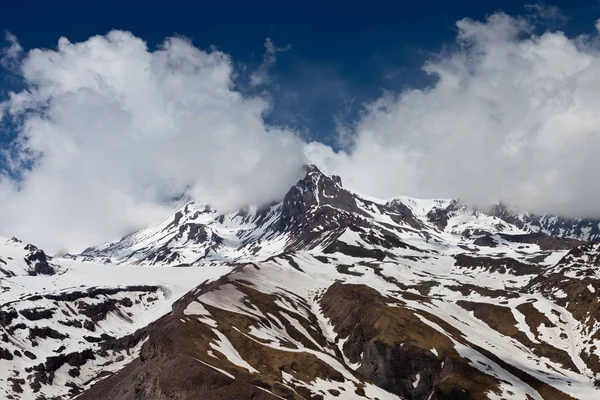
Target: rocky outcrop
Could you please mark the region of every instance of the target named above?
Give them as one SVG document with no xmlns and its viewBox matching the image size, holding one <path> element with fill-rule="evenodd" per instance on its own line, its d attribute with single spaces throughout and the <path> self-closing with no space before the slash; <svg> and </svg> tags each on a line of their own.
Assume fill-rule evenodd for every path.
<svg viewBox="0 0 600 400">
<path fill-rule="evenodd" d="M 29 274 L 32 275 L 36 275 L 40 274 L 45 275 L 54 275 L 55 271 L 53 267 L 49 264 L 48 259 L 45 253 L 41 250 L 34 246 L 29 244 L 25 246 L 25 249 L 30 252 L 25 258 L 26 263 L 29 265 L 30 269 Z"/>
</svg>

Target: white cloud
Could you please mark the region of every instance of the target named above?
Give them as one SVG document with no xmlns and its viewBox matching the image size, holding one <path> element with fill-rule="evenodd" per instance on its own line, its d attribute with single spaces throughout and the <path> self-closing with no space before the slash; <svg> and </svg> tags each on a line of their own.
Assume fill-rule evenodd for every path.
<svg viewBox="0 0 600 400">
<path fill-rule="evenodd" d="M 600 215 L 600 188 L 597 177 L 600 166 L 600 56 L 596 36 L 570 38 L 561 32 L 547 32 L 539 36 L 532 34 L 533 28 L 527 20 L 498 13 L 481 22 L 465 19 L 458 21 L 457 45 L 428 62 L 423 69 L 439 78 L 436 84 L 424 90 L 407 90 L 397 95 L 387 95 L 368 105 L 364 116 L 355 127 L 353 134 L 354 142 L 350 150 L 339 153 L 317 143 L 310 144 L 308 151 L 309 157 L 330 171 L 342 175 L 348 185 L 369 194 L 387 197 L 403 194 L 427 197 L 457 197 L 482 205 L 500 200 L 527 210 L 575 215 Z"/>
<path fill-rule="evenodd" d="M 282 196 L 298 177 L 304 160 L 301 141 L 292 132 L 265 126 L 262 116 L 269 108 L 268 102 L 260 97 L 244 97 L 232 88 L 232 65 L 228 56 L 218 51 L 203 52 L 182 38 L 169 38 L 156 51 L 149 51 L 145 43 L 127 32 L 114 31 L 104 36 L 95 36 L 82 43 L 72 43 L 61 37 L 56 50 L 33 49 L 28 53 L 20 65 L 28 90 L 13 94 L 0 107 L 5 117 L 19 124 L 19 150 L 11 162 L 18 168 L 35 159 L 35 166 L 17 183 L 5 177 L 0 183 L 0 234 L 19 236 L 53 251 L 59 249 L 80 250 L 85 246 L 116 238 L 131 229 L 143 226 L 164 217 L 170 208 L 167 199 L 187 189 L 196 197 L 225 208 L 269 200 Z M 8 53 L 20 47 L 14 39 Z"/>
<path fill-rule="evenodd" d="M 21 172 L 24 165 L 35 163 L 17 182 L 5 176 L 0 182 L 0 234 L 20 236 L 52 251 L 65 248 L 71 251 L 117 237 L 129 230 L 155 222 L 170 210 L 168 199 L 186 189 L 197 198 L 226 208 L 280 198 L 299 176 L 305 157 L 330 172 L 342 175 L 346 185 L 365 193 L 385 198 L 402 194 L 425 197 L 457 197 L 480 205 L 502 201 L 527 210 L 572 215 L 600 215 L 600 186 L 596 185 L 600 145 L 600 38 L 597 33 L 571 38 L 560 32 L 548 32 L 536 37 L 530 18 L 514 18 L 498 12 L 482 22 L 465 19 L 459 21 L 456 45 L 426 62 L 423 70 L 439 79 L 430 88 L 388 93 L 366 107 L 364 114 L 354 127 L 338 121 L 349 147 L 340 153 L 321 143 L 304 144 L 292 131 L 267 126 L 262 118 L 272 105 L 262 97 L 247 97 L 234 90 L 232 63 L 227 55 L 217 51 L 203 52 L 182 38 L 168 38 L 160 48 L 150 52 L 143 41 L 126 32 L 116 31 L 75 44 L 63 38 L 55 50 L 35 49 L 24 55 L 15 38 L 3 58 L 16 60 L 28 90 L 12 94 L 0 107 L 4 119 L 19 127 L 17 151 L 1 153 L 7 160 L 3 164 Z M 272 65 L 279 50 L 267 39 L 264 66 Z"/>
</svg>

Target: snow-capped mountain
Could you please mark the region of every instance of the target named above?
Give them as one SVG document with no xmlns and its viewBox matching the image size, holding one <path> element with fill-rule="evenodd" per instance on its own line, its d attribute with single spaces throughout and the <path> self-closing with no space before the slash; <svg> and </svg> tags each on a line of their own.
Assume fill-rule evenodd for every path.
<svg viewBox="0 0 600 400">
<path fill-rule="evenodd" d="M 572 238 L 593 241 L 600 241 L 600 219 L 586 218 L 567 218 L 548 214 L 540 215 L 529 213 L 516 213 L 502 205 L 498 205 L 491 209 L 491 214 L 501 218 L 515 225 L 534 232 L 542 232 L 548 235 Z"/>
<path fill-rule="evenodd" d="M 382 200 L 360 195 L 343 188 L 340 177 L 325 175 L 314 166 L 307 166 L 307 176 L 290 189 L 281 203 L 253 206 L 230 213 L 221 213 L 205 204 L 191 201 L 155 226 L 131 233 L 119 241 L 87 249 L 81 255 L 67 255 L 67 257 L 80 260 L 131 265 L 191 265 L 212 262 L 228 262 L 262 260 L 284 252 L 322 248 L 345 231 L 353 232 L 362 227 L 382 231 L 389 229 L 403 231 L 407 238 L 427 236 L 442 242 L 446 240 L 443 233 L 467 237 L 473 233 L 486 237 L 479 241 L 493 240 L 492 235 L 515 234 L 528 235 L 518 240 L 551 241 L 551 236 L 585 240 L 595 240 L 586 229 L 580 235 L 575 226 L 568 230 L 542 229 L 524 222 L 529 214 L 516 214 L 498 206 L 487 213 L 475 210 L 456 200 L 448 199 L 420 199 L 405 197 Z M 581 220 L 573 220 L 577 226 Z M 386 232 L 377 232 L 380 237 Z"/>
<path fill-rule="evenodd" d="M 52 259 L 34 246 L 12 239 L 0 238 L 0 365 L 0 399 L 71 398 L 96 380 L 122 368 L 136 357 L 142 344 L 146 339 L 145 333 L 151 323 L 162 315 L 169 312 L 174 301 L 201 281 L 217 278 L 232 269 L 226 266 L 182 270 L 175 274 L 167 268 L 153 268 L 141 273 L 138 268 L 119 266 L 89 264 L 65 259 Z"/>
<path fill-rule="evenodd" d="M 355 193 L 343 187 L 340 177 L 323 175 L 315 166 L 307 167 L 306 176 L 291 188 L 281 202 L 225 213 L 192 201 L 156 225 L 133 233 L 118 241 L 88 249 L 81 254 L 49 259 L 39 249 L 8 240 L 0 244 L 1 328 L 0 357 L 2 368 L 0 397 L 14 398 L 153 399 L 600 399 L 600 316 L 598 306 L 600 250 L 592 230 L 583 229 L 582 220 L 572 220 L 513 213 L 501 206 L 484 213 L 455 200 L 423 200 L 406 197 L 382 200 Z"/>
</svg>

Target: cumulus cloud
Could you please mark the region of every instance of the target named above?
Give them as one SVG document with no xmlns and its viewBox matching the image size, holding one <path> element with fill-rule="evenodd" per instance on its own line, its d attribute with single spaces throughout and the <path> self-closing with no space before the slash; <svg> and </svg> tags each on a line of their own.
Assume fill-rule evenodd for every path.
<svg viewBox="0 0 600 400">
<path fill-rule="evenodd" d="M 318 143 L 311 143 L 306 151 L 309 157 L 329 171 L 343 176 L 348 185 L 360 191 L 382 197 L 404 194 L 425 197 L 458 197 L 469 202 L 482 205 L 501 201 L 525 210 L 583 216 L 600 216 L 600 189 L 596 176 L 600 168 L 600 112 L 600 56 L 597 31 L 588 36 L 568 37 L 558 30 L 537 35 L 530 19 L 495 13 L 484 21 L 458 20 L 456 45 L 425 64 L 424 70 L 438 79 L 432 87 L 383 96 L 366 107 L 364 115 L 354 128 L 350 148 L 338 153 Z"/>
<path fill-rule="evenodd" d="M 267 125 L 263 118 L 273 105 L 264 97 L 243 95 L 235 89 L 232 62 L 228 55 L 215 50 L 202 51 L 183 38 L 169 38 L 158 48 L 151 51 L 143 41 L 126 32 L 116 31 L 75 44 L 62 37 L 54 50 L 33 49 L 25 54 L 14 37 L 6 36 L 10 46 L 1 54 L 3 62 L 14 62 L 26 88 L 0 103 L 1 127 L 18 133 L 10 148 L 1 150 L 3 174 L 0 178 L 0 234 L 20 236 L 52 251 L 62 249 L 72 250 L 116 238 L 130 230 L 154 223 L 173 209 L 172 199 L 183 192 L 224 209 L 280 198 L 301 174 L 301 165 L 307 160 L 343 177 L 346 185 L 363 193 L 386 198 L 403 194 L 424 197 L 456 197 L 481 206 L 500 201 L 524 210 L 579 216 L 600 216 L 600 186 L 596 185 L 600 161 L 600 79 L 600 33 L 590 26 L 591 34 L 572 38 L 559 31 L 540 32 L 535 19 L 495 13 L 483 21 L 458 20 L 456 43 L 428 61 L 423 70 L 437 79 L 431 87 L 386 94 L 366 106 L 358 122 L 337 121 L 344 150 L 336 151 L 321 142 L 305 143 L 291 130 Z M 263 66 L 254 74 L 254 85 L 263 84 L 280 50 L 268 39 Z"/>
<path fill-rule="evenodd" d="M 152 223 L 166 215 L 174 205 L 169 200 L 184 192 L 224 209 L 279 198 L 299 176 L 304 159 L 302 142 L 293 132 L 265 125 L 263 117 L 271 105 L 262 97 L 245 97 L 233 89 L 231 59 L 219 51 L 206 52 L 194 47 L 189 41 L 181 38 L 169 38 L 156 50 L 149 50 L 145 42 L 127 32 L 113 31 L 104 36 L 96 36 L 80 43 L 72 43 L 61 37 L 55 50 L 32 49 L 19 65 L 27 89 L 10 95 L 0 106 L 4 126 L 8 125 L 18 133 L 9 157 L 5 151 L 4 168 L 20 172 L 20 179 L 11 179 L 7 173 L 0 181 L 0 234 L 22 237 L 52 251 L 62 249 L 77 251 L 86 246 L 117 238 L 128 231 Z M 14 37 L 10 36 L 11 45 L 4 53 L 4 59 L 13 60 L 22 50 Z"/>
</svg>

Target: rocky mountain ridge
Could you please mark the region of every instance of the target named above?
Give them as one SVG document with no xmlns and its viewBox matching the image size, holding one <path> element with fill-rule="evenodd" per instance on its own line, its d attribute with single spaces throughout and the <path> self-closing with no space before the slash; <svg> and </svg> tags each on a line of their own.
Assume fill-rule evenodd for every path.
<svg viewBox="0 0 600 400">
<path fill-rule="evenodd" d="M 300 231 L 320 242 L 325 241 L 325 236 L 344 226 L 369 225 L 369 208 L 375 208 L 383 215 L 412 229 L 421 230 L 428 236 L 430 230 L 465 235 L 476 226 L 482 236 L 516 232 L 528 236 L 530 240 L 539 241 L 546 237 L 573 239 L 573 243 L 599 240 L 600 219 L 570 219 L 547 215 L 540 216 L 524 213 L 516 213 L 501 205 L 495 206 L 488 211 L 479 210 L 453 199 L 418 199 L 403 196 L 387 200 L 366 198 L 344 188 L 340 177 L 324 175 L 316 166 L 306 166 L 307 175 L 289 190 L 282 202 L 244 208 L 232 213 L 220 213 L 208 205 L 191 201 L 156 226 L 134 232 L 119 241 L 87 249 L 81 255 L 66 255 L 73 259 L 137 265 L 190 265 L 212 261 L 260 260 L 274 255 L 282 250 L 311 249 L 309 237 L 297 238 L 301 243 L 289 239 L 297 236 Z M 271 249 L 263 243 L 277 243 Z M 448 228 L 449 220 L 457 222 Z"/>
<path fill-rule="evenodd" d="M 383 201 L 345 190 L 339 177 L 326 175 L 311 165 L 304 178 L 291 188 L 282 201 L 223 214 L 203 204 L 191 202 L 155 226 L 132 233 L 119 241 L 91 248 L 80 254 L 46 260 L 54 274 L 29 274 L 39 268 L 12 258 L 23 273 L 1 277 L 0 327 L 3 333 L 0 353 L 5 374 L 0 376 L 6 398 L 115 399 L 557 399 L 596 399 L 600 394 L 600 325 L 598 305 L 600 245 L 587 241 L 596 237 L 578 219 L 567 230 L 565 220 L 531 219 L 498 207 L 489 212 L 475 210 L 455 200 L 423 200 L 401 197 Z"/>
</svg>

